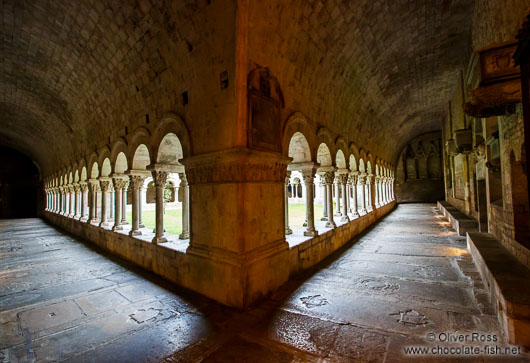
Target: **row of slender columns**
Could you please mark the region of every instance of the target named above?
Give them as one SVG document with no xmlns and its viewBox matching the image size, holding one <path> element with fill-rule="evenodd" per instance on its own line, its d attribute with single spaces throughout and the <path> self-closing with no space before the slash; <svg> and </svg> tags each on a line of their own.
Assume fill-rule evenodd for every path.
<svg viewBox="0 0 530 363">
<path fill-rule="evenodd" d="M 143 228 L 141 214 L 141 193 L 146 175 L 116 175 L 111 178 L 107 177 L 91 179 L 86 182 L 77 183 L 70 186 L 63 186 L 46 190 L 46 210 L 103 227 L 111 226 L 111 218 L 114 218 L 112 230 L 122 230 L 124 225 L 128 223 L 126 217 L 127 190 L 130 183 L 133 192 L 132 211 L 132 228 L 129 234 L 134 236 L 143 234 L 139 228 Z M 153 170 L 152 175 L 155 183 L 156 221 L 154 243 L 159 243 L 167 241 L 164 235 L 163 219 L 164 209 L 164 190 L 169 172 Z M 182 221 L 183 229 L 179 239 L 190 239 L 189 222 L 189 189 L 185 173 L 179 173 L 183 192 L 182 211 Z M 101 216 L 97 213 L 101 209 Z M 100 201 L 101 206 L 97 205 Z"/>
<path fill-rule="evenodd" d="M 346 173 L 337 173 L 333 171 L 320 173 L 322 179 L 321 186 L 323 190 L 323 216 L 322 221 L 326 221 L 326 228 L 336 228 L 334 216 L 341 217 L 342 222 L 350 222 L 350 215 L 354 218 L 359 217 L 359 212 L 365 214 L 371 211 L 375 208 L 379 208 L 393 200 L 393 178 L 380 177 L 370 174 L 354 172 Z M 309 236 L 315 236 L 319 233 L 315 230 L 314 219 L 313 189 L 315 169 L 302 169 L 302 174 L 305 187 L 306 221 L 304 235 Z M 288 171 L 285 181 L 284 196 L 285 230 L 286 235 L 294 233 L 289 225 L 288 198 L 288 189 L 291 171 Z M 333 213 L 333 186 L 335 190 L 336 214 Z"/>
</svg>

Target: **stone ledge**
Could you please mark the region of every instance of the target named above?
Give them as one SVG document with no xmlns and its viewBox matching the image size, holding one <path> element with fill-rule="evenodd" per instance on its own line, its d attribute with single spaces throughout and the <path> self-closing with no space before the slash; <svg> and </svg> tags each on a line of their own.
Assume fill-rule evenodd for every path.
<svg viewBox="0 0 530 363">
<path fill-rule="evenodd" d="M 449 221 L 451 225 L 457 232 L 461 236 L 465 236 L 467 232 L 478 232 L 478 223 L 473 219 L 469 217 L 453 206 L 449 202 L 443 201 L 438 201 L 437 204 L 438 208 L 442 213 Z"/>
<path fill-rule="evenodd" d="M 470 232 L 467 235 L 467 246 L 479 270 L 485 285 L 489 289 L 490 298 L 496 310 L 498 319 L 511 344 L 519 344 L 530 348 L 530 290 L 524 287 L 529 287 L 530 275 L 530 270 L 519 262 L 494 236 L 488 233 Z"/>
</svg>

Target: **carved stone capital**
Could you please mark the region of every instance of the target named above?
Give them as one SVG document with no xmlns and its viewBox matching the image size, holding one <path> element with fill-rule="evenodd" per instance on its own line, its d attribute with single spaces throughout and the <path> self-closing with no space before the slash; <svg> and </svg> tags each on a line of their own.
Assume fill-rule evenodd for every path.
<svg viewBox="0 0 530 363">
<path fill-rule="evenodd" d="M 122 178 L 114 178 L 113 181 L 115 190 L 122 190 L 125 186 L 125 184 L 128 184 L 128 181 L 127 181 Z"/>
<path fill-rule="evenodd" d="M 323 175 L 324 184 L 327 185 L 332 185 L 334 181 L 335 177 L 335 173 L 331 171 L 327 171 L 329 172 L 325 172 Z"/>
<path fill-rule="evenodd" d="M 344 185 L 347 183 L 348 179 L 348 174 L 340 174 L 335 178 L 338 179 L 339 184 Z"/>
<path fill-rule="evenodd" d="M 80 182 L 79 184 L 81 192 L 83 193 L 87 191 L 88 190 L 88 186 L 86 182 Z"/>
<path fill-rule="evenodd" d="M 166 184 L 169 173 L 167 171 L 157 170 L 152 170 L 152 174 L 154 182 L 156 188 L 164 188 Z"/>
<path fill-rule="evenodd" d="M 140 175 L 131 175 L 130 178 L 130 184 L 134 190 L 142 188 L 145 177 Z"/>
<path fill-rule="evenodd" d="M 102 191 L 102 192 L 106 192 L 110 191 L 111 187 L 111 181 L 109 180 L 104 180 L 100 181 L 100 187 Z"/>
</svg>

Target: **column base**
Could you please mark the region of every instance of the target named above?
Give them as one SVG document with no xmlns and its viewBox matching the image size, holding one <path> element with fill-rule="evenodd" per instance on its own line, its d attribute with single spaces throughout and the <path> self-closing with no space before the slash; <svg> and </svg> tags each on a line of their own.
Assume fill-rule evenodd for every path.
<svg viewBox="0 0 530 363">
<path fill-rule="evenodd" d="M 328 218 L 327 217 L 323 217 L 319 220 L 324 221 L 328 221 Z"/>
<path fill-rule="evenodd" d="M 286 228 L 285 231 L 285 235 L 289 235 L 293 233 L 292 229 L 288 228 Z"/>
<path fill-rule="evenodd" d="M 189 239 L 190 239 L 190 233 L 188 232 L 184 233 L 182 233 L 179 235 L 179 239 L 184 239 L 182 240 Z"/>
<path fill-rule="evenodd" d="M 99 227 L 109 227 L 112 225 L 108 222 L 100 222 L 99 225 Z"/>
<path fill-rule="evenodd" d="M 140 223 L 139 226 L 139 228 L 145 228 L 145 225 L 142 223 Z"/>
<path fill-rule="evenodd" d="M 74 219 L 79 220 L 80 219 L 80 215 L 77 215 L 77 214 L 73 216 Z"/>
<path fill-rule="evenodd" d="M 142 235 L 142 232 L 138 230 L 132 230 L 129 232 L 129 236 L 138 236 Z"/>
<path fill-rule="evenodd" d="M 350 220 L 348 216 L 346 215 L 342 217 L 341 220 L 343 222 L 349 222 Z"/>
<path fill-rule="evenodd" d="M 375 205 L 376 208 L 380 208 L 382 205 L 378 203 L 376 204 Z"/>
<path fill-rule="evenodd" d="M 116 225 L 112 227 L 112 230 L 115 231 L 119 230 L 123 230 L 123 227 L 121 225 L 117 225 L 116 227 Z"/>
<path fill-rule="evenodd" d="M 352 218 L 358 218 L 359 217 L 359 213 L 357 212 L 352 212 L 354 213 L 350 213 L 352 214 Z"/>
<path fill-rule="evenodd" d="M 341 217 L 342 215 L 342 213 L 338 212 L 340 213 L 335 213 L 334 216 L 337 217 Z"/>
<path fill-rule="evenodd" d="M 328 221 L 325 226 L 327 228 L 335 228 L 337 227 L 335 222 L 333 221 Z"/>
<path fill-rule="evenodd" d="M 159 236 L 161 237 L 154 237 L 152 241 L 153 244 L 164 243 L 164 242 L 168 242 L 168 240 L 163 236 Z"/>
<path fill-rule="evenodd" d="M 68 214 L 67 217 L 72 218 L 74 218 L 74 214 Z"/>
<path fill-rule="evenodd" d="M 79 221 L 80 219 L 80 221 L 85 223 L 88 222 L 88 218 L 86 217 L 80 217 Z"/>
<path fill-rule="evenodd" d="M 309 236 L 313 237 L 318 236 L 318 231 L 314 230 L 310 231 L 304 231 L 304 236 Z"/>
<path fill-rule="evenodd" d="M 128 225 L 129 224 L 127 220 L 122 220 L 121 222 L 120 220 L 120 225 Z"/>
</svg>

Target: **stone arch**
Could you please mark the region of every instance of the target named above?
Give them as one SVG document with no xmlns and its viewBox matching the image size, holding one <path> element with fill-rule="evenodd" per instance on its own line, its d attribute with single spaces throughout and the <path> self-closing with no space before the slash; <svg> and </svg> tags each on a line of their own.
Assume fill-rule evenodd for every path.
<svg viewBox="0 0 530 363">
<path fill-rule="evenodd" d="M 121 137 L 117 139 L 111 144 L 110 151 L 110 160 L 111 164 L 113 167 L 113 172 L 116 173 L 121 173 L 118 171 L 116 171 L 117 161 L 119 155 L 122 154 L 126 157 L 128 149 L 126 140 Z M 127 160 L 125 160 L 126 165 L 128 165 Z"/>
<path fill-rule="evenodd" d="M 288 150 L 288 156 L 292 158 L 292 162 L 295 163 L 312 162 L 312 156 L 311 149 L 306 137 L 303 133 L 296 131 L 292 136 L 289 143 Z"/>
<path fill-rule="evenodd" d="M 357 159 L 355 155 L 352 152 L 349 157 L 349 167 L 351 171 L 358 171 Z"/>
<path fill-rule="evenodd" d="M 150 149 L 151 141 L 151 134 L 147 128 L 143 127 L 139 127 L 130 138 L 128 144 L 128 149 L 126 155 L 128 158 L 128 165 L 135 170 L 133 161 L 140 145 L 144 145 L 147 150 L 147 155 L 152 155 L 152 150 Z"/>
<path fill-rule="evenodd" d="M 124 152 L 120 152 L 116 157 L 114 164 L 114 173 L 119 174 L 123 174 L 128 168 L 127 158 Z"/>
<path fill-rule="evenodd" d="M 173 133 L 167 133 L 162 139 L 159 144 L 156 148 L 157 152 L 156 157 L 156 163 L 175 165 L 181 165 L 179 161 L 183 158 L 183 151 L 182 146 L 179 139 L 177 135 Z"/>
<path fill-rule="evenodd" d="M 289 156 L 289 151 L 290 145 L 292 138 L 295 133 L 301 133 L 304 137 L 309 146 L 309 149 L 311 153 L 311 160 L 316 160 L 317 145 L 315 128 L 314 124 L 301 113 L 299 112 L 295 112 L 288 118 L 284 126 L 282 134 L 282 152 L 285 156 Z"/>
<path fill-rule="evenodd" d="M 345 140 L 342 136 L 338 136 L 335 141 L 335 145 L 334 146 L 337 154 L 339 150 L 342 150 L 342 152 L 346 161 L 348 160 L 349 153 L 349 149 Z"/>
<path fill-rule="evenodd" d="M 146 170 L 147 166 L 151 164 L 151 159 L 148 147 L 144 144 L 140 144 L 134 152 L 133 155 L 131 162 L 131 168 L 135 170 Z"/>
<path fill-rule="evenodd" d="M 159 148 L 163 146 L 162 142 L 168 134 L 174 134 L 178 139 L 178 144 L 179 144 L 182 156 L 190 156 L 192 152 L 190 138 L 188 128 L 179 116 L 170 112 L 164 116 L 157 126 L 153 133 L 151 144 L 153 146 L 152 155 L 156 155 L 157 163 L 159 158 Z"/>
<path fill-rule="evenodd" d="M 78 183 L 80 179 L 79 175 L 79 171 L 76 167 L 74 175 L 74 182 L 77 183 Z"/>
<path fill-rule="evenodd" d="M 360 158 L 359 161 L 359 172 L 363 173 L 367 171 L 366 170 L 365 164 L 363 158 Z"/>
<path fill-rule="evenodd" d="M 98 178 L 100 174 L 99 169 L 99 165 L 97 161 L 96 161 L 91 165 L 90 174 L 90 179 L 96 179 Z"/>
<path fill-rule="evenodd" d="M 81 181 L 86 181 L 87 179 L 87 170 L 85 166 L 84 165 L 81 169 L 80 178 Z"/>
<path fill-rule="evenodd" d="M 319 147 L 323 142 L 327 146 L 330 152 L 330 156 L 335 154 L 333 138 L 332 139 L 331 133 L 328 128 L 327 128 L 323 126 L 317 130 L 317 140 Z"/>
<path fill-rule="evenodd" d="M 339 149 L 336 154 L 335 159 L 335 164 L 338 169 L 346 169 L 346 159 L 342 150 L 340 149 Z"/>
<path fill-rule="evenodd" d="M 112 167 L 109 158 L 105 158 L 102 163 L 101 166 L 101 170 L 100 175 L 104 177 L 109 177 L 112 172 Z"/>
<path fill-rule="evenodd" d="M 317 153 L 317 162 L 318 162 L 320 166 L 332 166 L 333 162 L 331 157 L 331 153 L 327 144 L 325 143 L 321 143 L 318 148 Z"/>
<path fill-rule="evenodd" d="M 373 171 L 372 164 L 371 160 L 367 160 L 366 165 L 366 170 L 367 174 L 373 174 Z"/>
</svg>

